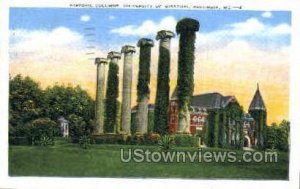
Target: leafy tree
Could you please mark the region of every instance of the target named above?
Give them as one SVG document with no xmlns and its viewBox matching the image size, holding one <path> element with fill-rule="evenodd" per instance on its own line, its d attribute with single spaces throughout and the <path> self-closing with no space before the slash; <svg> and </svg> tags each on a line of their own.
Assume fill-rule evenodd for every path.
<svg viewBox="0 0 300 189">
<path fill-rule="evenodd" d="M 18 75 L 9 79 L 9 88 L 10 86 L 9 93 L 9 124 L 13 127 L 20 126 L 24 126 L 24 124 L 38 118 L 39 117 L 43 116 L 43 112 L 42 108 L 44 103 L 44 96 L 43 92 L 38 83 L 34 81 L 29 77 L 23 77 L 20 75 Z"/>
<path fill-rule="evenodd" d="M 90 120 L 94 118 L 94 102 L 87 92 L 83 90 L 79 85 L 75 87 L 62 85 L 55 85 L 52 87 L 48 87 L 45 91 L 45 105 L 44 109 L 46 113 L 47 117 L 49 117 L 54 120 L 57 120 L 61 116 L 67 117 L 71 114 L 75 114 L 83 118 L 85 122 L 89 122 Z"/>
<path fill-rule="evenodd" d="M 184 18 L 177 23 L 176 27 L 176 31 L 179 35 L 180 33 L 179 46 L 178 69 L 178 78 L 177 82 L 178 90 L 178 97 L 179 119 L 179 132 L 185 132 L 189 127 L 190 122 L 189 118 L 189 111 L 191 96 L 193 95 L 194 85 L 194 81 L 193 77 L 194 73 L 194 57 L 195 45 L 196 33 L 199 29 L 200 25 L 198 21 L 190 18 Z"/>
<path fill-rule="evenodd" d="M 287 151 L 289 148 L 289 136 L 290 126 L 290 122 L 289 122 L 285 120 L 283 120 L 279 125 L 279 127 L 277 131 L 277 136 L 278 140 L 277 147 L 279 150 Z"/>
<path fill-rule="evenodd" d="M 105 113 L 104 128 L 104 132 L 107 133 L 112 133 L 116 131 L 117 127 L 118 104 L 118 103 L 117 99 L 119 95 L 119 75 L 118 77 L 119 71 L 119 66 L 115 63 L 110 62 L 109 65 L 108 78 L 107 83 L 106 96 Z"/>
<path fill-rule="evenodd" d="M 277 146 L 278 141 L 277 138 L 277 129 L 278 127 L 276 123 L 272 123 L 272 125 L 266 128 L 266 139 L 265 144 L 266 148 L 273 149 L 275 149 Z"/>
<path fill-rule="evenodd" d="M 282 150 L 283 151 L 288 151 L 289 149 L 289 138 L 290 124 L 288 121 L 284 120 L 278 125 L 276 123 L 272 123 L 271 126 L 267 127 L 266 128 L 265 146 L 266 148 Z"/>
</svg>

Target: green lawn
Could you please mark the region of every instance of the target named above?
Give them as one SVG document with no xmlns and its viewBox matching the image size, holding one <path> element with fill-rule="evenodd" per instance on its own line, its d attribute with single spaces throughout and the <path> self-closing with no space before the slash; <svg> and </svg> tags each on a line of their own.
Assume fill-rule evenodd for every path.
<svg viewBox="0 0 300 189">
<path fill-rule="evenodd" d="M 93 145 L 90 149 L 86 150 L 79 148 L 78 145 L 70 144 L 63 141 L 58 141 L 55 146 L 51 147 L 25 146 L 10 146 L 9 151 L 9 174 L 12 176 L 53 176 L 76 177 L 153 177 L 176 178 L 213 178 L 248 179 L 276 179 L 284 180 L 288 178 L 288 153 L 279 153 L 277 163 L 213 163 L 159 163 L 138 163 L 132 162 L 123 164 L 120 160 L 120 148 L 139 147 L 137 146 L 111 145 Z M 149 149 L 153 151 L 159 148 L 155 146 L 138 146 L 145 149 Z M 191 148 L 177 148 L 177 149 L 190 151 L 197 150 Z M 243 151 L 237 151 L 240 156 Z M 217 150 L 215 149 L 205 149 L 208 150 Z"/>
</svg>

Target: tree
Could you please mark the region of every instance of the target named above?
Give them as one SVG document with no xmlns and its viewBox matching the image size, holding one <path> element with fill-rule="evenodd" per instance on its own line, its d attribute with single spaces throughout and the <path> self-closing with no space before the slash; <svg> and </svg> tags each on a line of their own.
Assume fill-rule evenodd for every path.
<svg viewBox="0 0 300 189">
<path fill-rule="evenodd" d="M 198 21 L 190 18 L 184 18 L 177 23 L 176 27 L 176 31 L 179 35 L 180 33 L 179 46 L 178 73 L 178 78 L 177 82 L 178 88 L 178 98 L 179 118 L 179 122 L 178 126 L 179 126 L 178 132 L 188 132 L 190 121 L 189 109 L 190 105 L 191 96 L 193 95 L 194 85 L 194 81 L 193 77 L 194 73 L 194 57 L 196 33 L 199 29 L 200 25 Z"/>
<path fill-rule="evenodd" d="M 271 126 L 269 126 L 265 128 L 266 132 L 265 143 L 265 147 L 271 149 L 276 149 L 284 151 L 288 151 L 289 149 L 289 138 L 290 124 L 288 121 L 284 120 L 278 125 L 276 123 L 272 123 Z"/>
<path fill-rule="evenodd" d="M 75 114 L 83 118 L 85 122 L 88 122 L 94 118 L 94 102 L 87 92 L 83 90 L 79 85 L 75 87 L 62 85 L 55 85 L 52 87 L 48 87 L 45 91 L 45 104 L 44 108 L 47 117 L 51 118 L 53 120 L 57 120 L 61 116 L 66 117 L 71 114 Z"/>
<path fill-rule="evenodd" d="M 106 133 L 111 133 L 115 132 L 116 127 L 117 123 L 118 106 L 118 102 L 117 99 L 119 95 L 119 76 L 118 78 L 119 69 L 118 65 L 114 63 L 110 62 L 109 65 L 108 77 L 107 84 L 106 97 L 105 112 L 104 131 Z"/>
<path fill-rule="evenodd" d="M 277 135 L 277 129 L 278 127 L 276 123 L 272 123 L 271 126 L 267 127 L 266 130 L 266 136 L 265 147 L 270 149 L 274 149 L 277 148 L 277 142 L 278 144 Z"/>
<path fill-rule="evenodd" d="M 290 122 L 286 120 L 283 120 L 279 125 L 279 127 L 277 131 L 277 138 L 278 140 L 277 144 L 277 148 L 280 150 L 287 151 L 289 150 L 289 138 L 290 126 Z"/>
<path fill-rule="evenodd" d="M 44 103 L 44 96 L 43 92 L 38 83 L 34 81 L 29 77 L 22 77 L 21 75 L 17 75 L 14 77 L 9 79 L 9 124 L 13 127 L 20 126 L 24 126 L 24 124 L 38 118 L 38 117 L 43 116 L 44 113 L 42 108 Z"/>
</svg>

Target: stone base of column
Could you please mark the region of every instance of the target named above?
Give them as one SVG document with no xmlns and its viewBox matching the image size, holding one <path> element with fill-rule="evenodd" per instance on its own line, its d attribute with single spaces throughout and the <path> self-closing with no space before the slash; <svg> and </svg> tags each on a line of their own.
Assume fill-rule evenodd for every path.
<svg viewBox="0 0 300 189">
<path fill-rule="evenodd" d="M 124 135 L 131 136 L 131 133 L 130 133 L 123 131 L 119 131 L 119 133 L 117 134 Z"/>
<path fill-rule="evenodd" d="M 176 135 L 186 135 L 191 136 L 191 133 L 189 132 L 182 132 L 178 131 L 180 132 L 176 132 Z"/>
</svg>

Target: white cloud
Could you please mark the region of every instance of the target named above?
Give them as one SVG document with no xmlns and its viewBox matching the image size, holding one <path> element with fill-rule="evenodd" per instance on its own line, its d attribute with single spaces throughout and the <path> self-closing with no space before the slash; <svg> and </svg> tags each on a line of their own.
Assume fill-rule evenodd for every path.
<svg viewBox="0 0 300 189">
<path fill-rule="evenodd" d="M 68 28 L 64 27 L 58 27 L 50 31 L 46 30 L 25 30 L 19 29 L 10 31 L 10 42 L 11 40 L 10 49 L 10 53 L 12 60 L 20 58 L 34 60 L 43 62 L 44 61 L 63 59 L 69 55 L 71 56 L 71 51 L 73 52 L 84 48 L 83 36 L 78 33 L 73 31 Z"/>
<path fill-rule="evenodd" d="M 116 33 L 122 36 L 145 36 L 154 35 L 160 30 L 170 30 L 174 31 L 177 22 L 175 18 L 171 16 L 169 16 L 162 19 L 158 22 L 155 22 L 151 20 L 146 20 L 140 25 L 130 25 L 124 26 L 117 28 L 111 30 L 111 33 Z"/>
<path fill-rule="evenodd" d="M 261 14 L 261 16 L 265 18 L 271 18 L 272 17 L 272 13 L 268 11 Z"/>
<path fill-rule="evenodd" d="M 289 34 L 291 33 L 291 29 L 290 25 L 286 24 L 279 24 L 281 25 L 277 25 L 276 27 L 271 28 L 270 32 L 272 33 L 270 34 L 279 35 L 284 35 Z"/>
<path fill-rule="evenodd" d="M 260 33 L 265 29 L 265 25 L 259 21 L 255 18 L 250 18 L 244 22 L 236 23 L 229 25 L 229 29 L 232 34 L 232 35 L 241 36 L 247 36 L 255 34 Z"/>
<path fill-rule="evenodd" d="M 91 20 L 89 19 L 91 19 L 89 15 L 82 15 L 80 18 L 80 20 L 83 22 L 87 22 Z"/>
<path fill-rule="evenodd" d="M 230 43 L 235 40 L 242 40 L 249 41 L 249 38 L 259 46 L 262 45 L 268 45 L 268 47 L 274 47 L 271 45 L 280 44 L 284 38 L 290 34 L 291 30 L 290 25 L 286 23 L 282 23 L 274 26 L 266 24 L 262 22 L 255 18 L 251 18 L 243 22 L 240 22 L 227 25 L 222 28 L 218 30 L 206 33 L 198 32 L 197 37 L 196 45 L 198 49 L 202 50 L 211 49 L 222 48 Z M 273 43 L 263 44 L 261 43 L 262 40 L 269 40 Z"/>
</svg>

